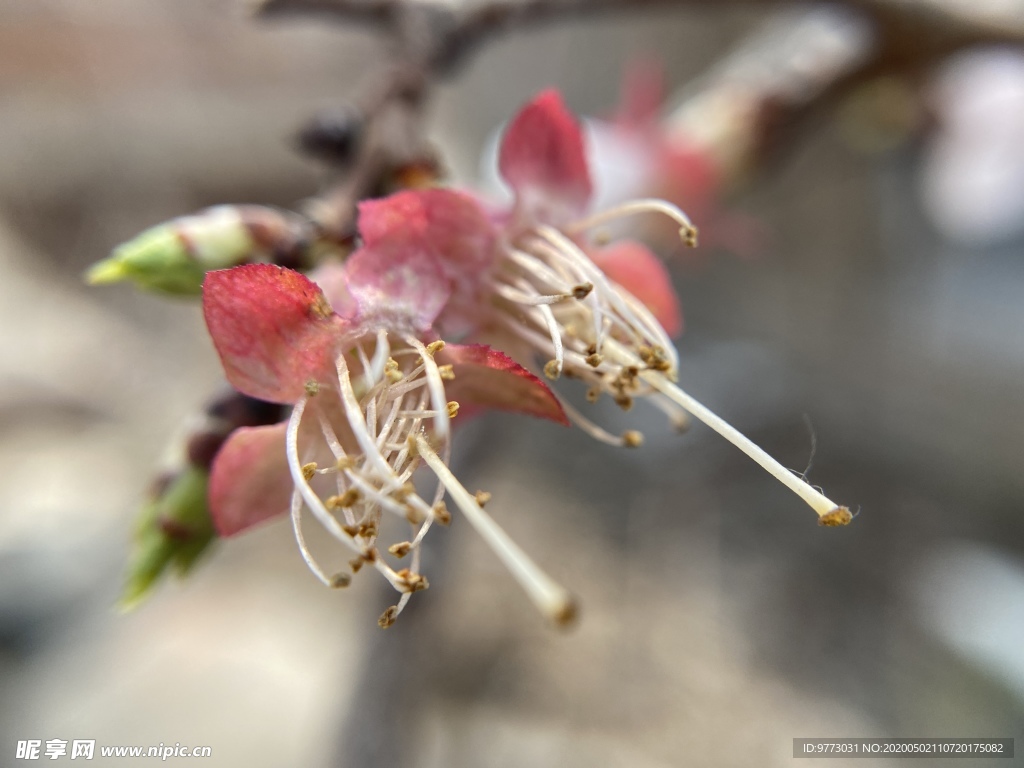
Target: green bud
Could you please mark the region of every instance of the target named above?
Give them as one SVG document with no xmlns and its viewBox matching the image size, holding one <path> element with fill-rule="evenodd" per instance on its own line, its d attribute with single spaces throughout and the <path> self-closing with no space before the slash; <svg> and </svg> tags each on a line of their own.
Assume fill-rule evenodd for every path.
<svg viewBox="0 0 1024 768">
<path fill-rule="evenodd" d="M 276 243 L 260 242 L 257 237 L 270 228 L 270 235 L 286 236 L 292 223 L 279 212 L 268 208 L 223 205 L 210 208 L 193 215 L 180 217 L 146 230 L 132 240 L 116 248 L 108 258 L 93 265 L 85 274 L 86 281 L 92 285 L 106 284 L 128 280 L 145 290 L 180 295 L 199 295 L 206 271 L 230 267 L 264 258 Z"/>
<path fill-rule="evenodd" d="M 181 576 L 186 575 L 217 536 L 207 506 L 208 472 L 193 466 L 187 466 L 141 512 L 138 518 L 125 586 L 118 606 L 123 610 L 129 610 L 140 604 L 167 569 L 172 568 Z"/>
</svg>

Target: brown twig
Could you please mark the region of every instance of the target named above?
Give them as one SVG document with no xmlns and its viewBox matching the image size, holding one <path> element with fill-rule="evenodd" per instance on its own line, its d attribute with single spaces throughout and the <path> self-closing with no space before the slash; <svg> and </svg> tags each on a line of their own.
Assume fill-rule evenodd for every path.
<svg viewBox="0 0 1024 768">
<path fill-rule="evenodd" d="M 726 4 L 723 0 L 491 0 L 456 10 L 444 3 L 389 0 L 265 0 L 256 7 L 260 15 L 310 14 L 370 25 L 397 38 L 400 47 L 422 51 L 424 64 L 444 73 L 457 67 L 485 41 L 510 31 L 568 18 L 638 11 L 661 7 L 717 9 Z M 885 37 L 895 40 L 915 57 L 933 58 L 967 46 L 982 43 L 1024 44 L 1024 2 L 1018 0 L 1010 6 L 993 0 L 980 0 L 969 5 L 951 0 L 847 0 L 842 5 L 869 15 L 885 32 Z M 402 33 L 403 20 L 414 18 L 431 20 L 418 26 L 430 29 L 430 40 L 412 40 Z M 775 7 L 788 4 L 780 0 L 728 0 L 731 5 Z"/>
<path fill-rule="evenodd" d="M 997 16 L 992 1 L 980 0 L 969 8 L 949 0 L 848 0 L 844 3 L 803 6 L 773 22 L 772 30 L 745 41 L 701 82 L 701 94 L 738 93 L 741 85 L 748 103 L 741 112 L 752 154 L 742 164 L 747 171 L 770 157 L 808 116 L 822 112 L 857 85 L 881 74 L 920 75 L 953 52 L 982 43 L 1024 43 L 1024 16 L 1007 11 Z M 422 106 L 433 83 L 465 63 L 484 42 L 510 31 L 562 19 L 673 6 L 692 8 L 722 7 L 723 2 L 704 0 L 492 0 L 463 8 L 429 0 L 265 0 L 256 7 L 259 15 L 309 14 L 369 25 L 388 36 L 397 65 L 365 102 L 359 143 L 351 163 L 338 163 L 346 172 L 310 206 L 311 214 L 329 238 L 341 239 L 353 235 L 355 203 L 381 189 L 386 176 L 398 166 L 429 154 L 421 120 Z M 845 48 L 816 46 L 813 35 L 797 35 L 811 17 L 834 19 L 832 37 L 850 44 Z M 733 5 L 764 6 L 790 5 L 776 0 L 730 0 Z M 804 66 L 809 56 L 816 66 Z"/>
</svg>

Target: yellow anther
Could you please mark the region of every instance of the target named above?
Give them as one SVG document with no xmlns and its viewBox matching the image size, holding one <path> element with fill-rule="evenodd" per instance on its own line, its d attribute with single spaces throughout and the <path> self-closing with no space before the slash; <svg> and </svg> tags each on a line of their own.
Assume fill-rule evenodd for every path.
<svg viewBox="0 0 1024 768">
<path fill-rule="evenodd" d="M 302 466 L 301 469 L 303 477 L 308 481 L 313 477 L 317 470 L 318 466 L 316 462 L 311 462 Z"/>
<path fill-rule="evenodd" d="M 425 521 L 425 517 L 421 510 L 411 505 L 406 505 L 406 518 L 409 523 L 413 525 L 418 525 Z"/>
<path fill-rule="evenodd" d="M 635 448 L 639 447 L 643 444 L 644 438 L 641 432 L 634 430 L 626 430 L 622 436 L 624 447 Z"/>
<path fill-rule="evenodd" d="M 421 591 L 428 588 L 429 584 L 426 578 L 419 574 L 413 572 L 409 569 L 405 568 L 398 571 L 396 575 L 408 592 L 414 592 Z"/>
<path fill-rule="evenodd" d="M 452 517 L 446 506 L 444 501 L 439 501 L 432 509 L 432 514 L 439 524 L 447 526 L 451 523 Z"/>
<path fill-rule="evenodd" d="M 362 496 L 359 490 L 355 488 L 350 488 L 340 495 L 329 496 L 325 501 L 325 505 L 329 508 L 343 508 L 352 506 L 361 500 Z"/>
<path fill-rule="evenodd" d="M 340 572 L 331 577 L 329 585 L 332 588 L 338 589 L 348 587 L 351 582 L 351 574 Z"/>
<path fill-rule="evenodd" d="M 412 546 L 410 542 L 404 541 L 391 545 L 388 549 L 389 553 L 399 558 L 405 557 L 411 550 Z"/>
<path fill-rule="evenodd" d="M 378 620 L 379 628 L 386 629 L 392 626 L 397 618 L 398 612 L 397 606 L 391 606 L 385 610 Z"/>
<path fill-rule="evenodd" d="M 843 506 L 839 506 L 819 518 L 819 526 L 835 527 L 848 525 L 851 521 L 853 516 L 849 509 Z"/>
<path fill-rule="evenodd" d="M 573 288 L 572 292 L 575 299 L 580 300 L 584 299 L 592 292 L 594 287 L 592 283 L 587 282 L 578 285 Z"/>
</svg>

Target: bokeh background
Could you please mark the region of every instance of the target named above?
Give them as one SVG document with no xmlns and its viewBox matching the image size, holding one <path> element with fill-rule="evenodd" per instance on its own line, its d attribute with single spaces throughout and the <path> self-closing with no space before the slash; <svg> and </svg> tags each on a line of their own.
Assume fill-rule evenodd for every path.
<svg viewBox="0 0 1024 768">
<path fill-rule="evenodd" d="M 522 545 L 582 599 L 582 620 L 571 634 L 551 633 L 464 523 L 436 534 L 425 571 L 433 585 L 387 633 L 374 621 L 389 599 L 369 578 L 343 593 L 322 590 L 298 558 L 287 523 L 274 523 L 221 547 L 188 581 L 166 585 L 129 616 L 114 612 L 133 515 L 174 437 L 220 381 L 197 305 L 82 285 L 81 272 L 115 245 L 158 221 L 224 201 L 294 205 L 325 182 L 320 168 L 296 154 L 290 138 L 309 114 L 347 98 L 384 57 L 372 33 L 313 20 L 252 21 L 234 0 L 0 0 L 0 752 L 0 765 L 13 765 L 17 739 L 96 739 L 99 745 L 209 744 L 216 766 L 789 766 L 793 737 L 939 736 L 1014 737 L 1024 752 L 1024 182 L 1024 58 L 1012 49 L 976 51 L 927 74 L 915 132 L 864 134 L 842 109 L 822 117 L 734 202 L 763 229 L 757 254 L 715 251 L 671 265 L 686 313 L 681 383 L 788 465 L 801 471 L 817 441 L 811 480 L 862 512 L 846 529 L 820 529 L 807 509 L 728 444 L 701 426 L 676 436 L 654 412 L 600 413 L 605 422 L 644 429 L 645 447 L 624 453 L 552 425 L 492 415 L 466 427 L 455 460 L 465 484 L 493 492 L 490 510 Z M 430 110 L 434 134 L 458 180 L 472 181 L 489 135 L 538 89 L 556 84 L 581 114 L 608 114 L 626 63 L 640 55 L 664 61 L 672 88 L 683 88 L 762 20 L 760 11 L 665 9 L 574 21 L 507 36 L 488 46 L 440 91 Z"/>
</svg>

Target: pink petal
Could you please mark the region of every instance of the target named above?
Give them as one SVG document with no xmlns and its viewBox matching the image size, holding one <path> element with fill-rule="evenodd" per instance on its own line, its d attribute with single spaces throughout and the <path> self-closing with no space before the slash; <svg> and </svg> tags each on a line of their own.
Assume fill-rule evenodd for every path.
<svg viewBox="0 0 1024 768">
<path fill-rule="evenodd" d="M 232 536 L 270 518 L 288 511 L 293 484 L 286 461 L 285 444 L 286 422 L 268 426 L 239 428 L 234 431 L 217 454 L 212 465 L 208 497 L 211 515 L 219 536 Z"/>
<path fill-rule="evenodd" d="M 374 248 L 364 247 L 352 254 L 345 265 L 349 291 L 359 307 L 361 320 L 370 327 L 379 327 L 398 332 L 419 334 L 429 330 L 451 296 L 451 285 L 438 261 L 430 252 L 413 248 L 404 248 L 392 243 L 379 244 Z"/>
<path fill-rule="evenodd" d="M 683 324 L 679 301 L 664 264 L 644 245 L 635 241 L 621 240 L 601 248 L 588 248 L 588 253 L 595 264 L 612 280 L 634 296 L 650 310 L 669 336 L 674 337 L 682 332 Z"/>
<path fill-rule="evenodd" d="M 559 93 L 552 89 L 543 92 L 521 110 L 507 128 L 500 148 L 499 163 L 501 174 L 516 192 L 517 200 L 529 208 L 561 209 L 555 215 L 577 215 L 585 209 L 591 197 L 592 188 L 580 126 L 573 114 L 568 111 Z"/>
<path fill-rule="evenodd" d="M 484 345 L 449 345 L 435 355 L 440 364 L 453 364 L 455 378 L 445 386 L 448 396 L 460 403 L 463 409 L 470 410 L 474 407 L 495 408 L 549 419 L 566 426 L 570 423 L 559 401 L 545 383 L 503 353 Z"/>
<path fill-rule="evenodd" d="M 384 199 L 364 201 L 359 206 L 359 229 L 365 247 L 372 250 L 384 244 L 428 251 L 437 256 L 448 273 L 458 269 L 481 269 L 490 264 L 494 256 L 494 229 L 482 207 L 471 196 L 449 189 L 431 188 L 399 192 Z"/>
<path fill-rule="evenodd" d="M 625 128 L 642 129 L 653 127 L 664 105 L 666 92 L 664 67 L 660 61 L 652 58 L 634 60 L 627 65 L 621 86 L 619 102 L 614 119 L 615 124 Z"/>
<path fill-rule="evenodd" d="M 353 319 L 358 315 L 358 307 L 354 298 L 349 291 L 345 267 L 339 263 L 327 263 L 317 268 L 309 274 L 309 278 L 319 286 L 335 313 L 344 318 Z"/>
<path fill-rule="evenodd" d="M 426 189 L 401 192 L 384 199 L 361 202 L 359 225 L 365 246 L 350 257 L 346 265 L 349 289 L 359 304 L 362 314 L 367 320 L 391 327 L 412 326 L 411 330 L 423 332 L 436 323 L 447 332 L 468 331 L 484 285 L 483 281 L 495 255 L 495 230 L 484 211 L 472 197 L 452 190 Z"/>
<path fill-rule="evenodd" d="M 307 380 L 324 382 L 333 380 L 333 359 L 349 325 L 333 311 L 320 289 L 300 273 L 272 265 L 256 264 L 207 273 L 203 287 L 203 305 L 206 322 L 229 382 L 245 394 L 271 402 L 292 403 L 302 396 Z"/>
</svg>

